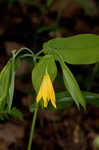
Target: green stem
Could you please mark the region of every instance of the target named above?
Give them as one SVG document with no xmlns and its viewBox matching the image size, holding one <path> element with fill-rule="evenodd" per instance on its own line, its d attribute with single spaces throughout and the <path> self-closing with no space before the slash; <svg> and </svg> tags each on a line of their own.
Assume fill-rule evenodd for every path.
<svg viewBox="0 0 99 150">
<path fill-rule="evenodd" d="M 32 142 L 32 141 L 34 134 L 34 130 L 37 116 L 38 109 L 36 109 L 33 116 L 32 125 L 30 133 L 29 141 L 28 145 L 28 149 L 26 150 L 31 150 Z"/>
<path fill-rule="evenodd" d="M 44 52 L 44 49 L 42 49 L 42 50 L 38 52 L 35 56 L 39 56 L 40 54 Z"/>
<path fill-rule="evenodd" d="M 16 52 L 15 57 L 21 52 L 21 51 L 26 50 L 32 54 L 34 57 L 34 53 L 28 48 L 21 48 Z"/>
<path fill-rule="evenodd" d="M 20 58 L 31 57 L 33 57 L 33 55 L 29 54 L 25 54 L 21 56 L 20 57 Z"/>
</svg>

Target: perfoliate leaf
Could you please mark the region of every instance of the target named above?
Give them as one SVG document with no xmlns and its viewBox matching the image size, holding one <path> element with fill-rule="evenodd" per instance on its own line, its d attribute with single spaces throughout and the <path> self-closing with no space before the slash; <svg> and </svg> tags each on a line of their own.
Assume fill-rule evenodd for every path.
<svg viewBox="0 0 99 150">
<path fill-rule="evenodd" d="M 46 73 L 46 71 L 47 71 L 52 81 L 54 80 L 57 74 L 57 69 L 54 59 L 55 58 L 51 55 L 48 55 L 44 56 L 34 68 L 32 72 L 32 80 L 33 86 L 37 93 L 39 89 L 43 78 Z"/>
<path fill-rule="evenodd" d="M 94 34 L 79 34 L 81 35 L 71 36 L 73 37 L 59 38 L 54 39 L 47 41 L 49 42 L 44 43 L 43 48 L 45 53 L 53 54 L 54 56 L 54 52 L 57 51 L 58 51 L 58 53 L 62 56 L 63 60 L 64 61 L 70 64 L 90 64 L 95 63 L 99 61 L 99 36 L 98 36 Z"/>
</svg>

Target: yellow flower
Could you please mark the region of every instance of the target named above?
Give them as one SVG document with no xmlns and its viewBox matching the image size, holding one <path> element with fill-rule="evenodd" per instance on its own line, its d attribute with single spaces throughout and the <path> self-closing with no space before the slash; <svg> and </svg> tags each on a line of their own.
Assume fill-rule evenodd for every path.
<svg viewBox="0 0 99 150">
<path fill-rule="evenodd" d="M 36 98 L 37 104 L 41 99 L 42 97 L 44 102 L 44 107 L 48 107 L 47 106 L 50 99 L 52 104 L 56 109 L 56 102 L 54 90 L 51 80 L 48 74 L 44 75 L 40 88 L 40 89 Z"/>
</svg>

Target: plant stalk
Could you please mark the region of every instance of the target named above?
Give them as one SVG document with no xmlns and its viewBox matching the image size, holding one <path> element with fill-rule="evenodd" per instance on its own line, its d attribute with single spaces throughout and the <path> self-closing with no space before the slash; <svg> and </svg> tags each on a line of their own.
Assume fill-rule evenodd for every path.
<svg viewBox="0 0 99 150">
<path fill-rule="evenodd" d="M 36 109 L 33 116 L 32 125 L 30 132 L 30 134 L 28 146 L 27 150 L 31 150 L 32 145 L 32 141 L 34 134 L 34 130 L 37 116 L 38 109 L 36 107 Z"/>
</svg>

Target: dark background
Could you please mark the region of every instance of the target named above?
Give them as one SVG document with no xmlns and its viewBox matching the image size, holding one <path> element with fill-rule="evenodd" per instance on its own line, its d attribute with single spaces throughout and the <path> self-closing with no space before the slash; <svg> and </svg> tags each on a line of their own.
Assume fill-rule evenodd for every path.
<svg viewBox="0 0 99 150">
<path fill-rule="evenodd" d="M 51 4 L 48 6 L 47 0 L 8 0 L 1 0 L 0 3 L 0 71 L 7 62 L 11 56 L 11 51 L 15 49 L 17 50 L 22 47 L 28 47 L 35 53 L 42 49 L 42 46 L 44 42 L 56 37 L 66 37 L 78 34 L 89 33 L 99 34 L 99 0 L 91 0 L 87 1 L 81 0 L 53 0 Z M 44 110 L 44 111 L 39 110 L 38 114 L 35 131 L 35 137 L 33 141 L 33 150 L 58 150 L 97 150 L 93 146 L 93 142 L 99 133 L 99 109 L 88 105 L 86 111 L 79 111 L 75 105 L 73 107 L 63 110 L 52 112 Z M 11 118 L 7 120 L 1 121 L 0 126 L 0 150 L 21 150 L 26 149 L 28 143 L 30 127 L 31 127 L 32 113 L 29 112 L 29 107 L 34 99 L 30 92 L 34 92 L 31 81 L 31 73 L 33 66 L 27 62 L 22 61 L 21 68 L 17 71 L 15 83 L 15 91 L 14 96 L 13 105 L 20 109 L 24 117 L 24 121 L 20 121 Z M 91 91 L 97 93 L 99 92 L 99 73 L 98 68 L 94 72 L 95 64 L 91 65 L 76 66 L 68 65 L 75 76 L 82 90 L 87 91 Z M 64 89 L 64 85 L 55 84 L 55 88 Z"/>
</svg>

